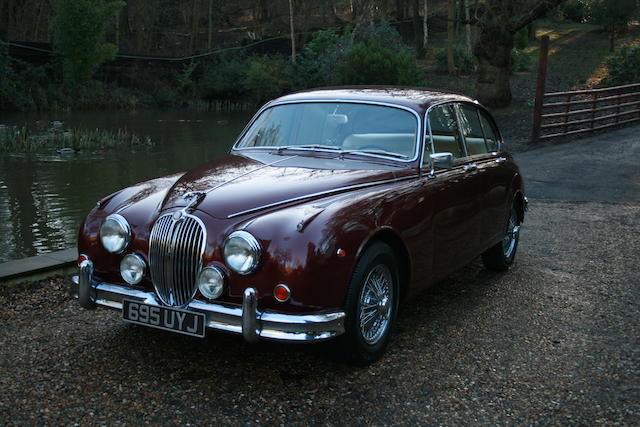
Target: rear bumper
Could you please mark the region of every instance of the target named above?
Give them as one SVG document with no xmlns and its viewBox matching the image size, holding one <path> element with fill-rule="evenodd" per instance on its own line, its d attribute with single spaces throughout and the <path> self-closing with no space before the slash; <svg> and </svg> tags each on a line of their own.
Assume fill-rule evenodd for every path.
<svg viewBox="0 0 640 427">
<path fill-rule="evenodd" d="M 242 306 L 217 303 L 209 303 L 193 300 L 183 309 L 202 313 L 206 316 L 205 327 L 240 334 L 250 343 L 262 339 L 296 342 L 309 342 L 325 340 L 344 333 L 344 311 L 338 311 L 299 315 L 279 313 L 271 311 L 258 311 L 257 306 L 258 298 L 255 288 L 247 288 L 244 293 Z M 89 309 L 100 306 L 122 311 L 123 299 L 134 300 L 145 304 L 159 306 L 163 305 L 154 293 L 134 289 L 121 285 L 101 282 L 94 279 L 92 262 L 88 260 L 81 262 L 79 275 L 72 277 L 73 286 L 71 293 L 78 298 L 81 306 Z"/>
</svg>

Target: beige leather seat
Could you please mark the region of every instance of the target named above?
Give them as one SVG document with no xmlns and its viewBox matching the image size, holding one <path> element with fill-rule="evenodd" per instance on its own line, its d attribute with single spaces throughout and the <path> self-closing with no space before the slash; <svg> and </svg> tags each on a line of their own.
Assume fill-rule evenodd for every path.
<svg viewBox="0 0 640 427">
<path fill-rule="evenodd" d="M 379 149 L 390 152 L 401 154 L 410 158 L 413 157 L 416 139 L 414 134 L 406 133 L 367 133 L 365 134 L 353 134 L 346 137 L 343 142 L 342 148 L 347 150 L 350 149 L 356 150 L 363 149 Z"/>
</svg>

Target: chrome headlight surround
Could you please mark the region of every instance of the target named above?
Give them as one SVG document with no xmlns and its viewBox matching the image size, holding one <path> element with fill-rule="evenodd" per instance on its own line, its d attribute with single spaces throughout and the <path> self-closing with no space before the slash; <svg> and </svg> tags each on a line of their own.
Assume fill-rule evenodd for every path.
<svg viewBox="0 0 640 427">
<path fill-rule="evenodd" d="M 125 218 L 118 214 L 113 214 L 106 217 L 100 228 L 100 238 L 102 245 L 108 252 L 116 254 L 123 252 L 130 242 L 131 236 L 131 227 Z"/>
<path fill-rule="evenodd" d="M 225 274 L 220 268 L 213 266 L 209 266 L 202 269 L 197 277 L 197 285 L 200 292 L 203 296 L 211 300 L 216 299 L 221 296 L 224 290 L 225 282 Z"/>
<path fill-rule="evenodd" d="M 248 232 L 240 230 L 232 232 L 226 239 L 223 246 L 223 255 L 226 265 L 233 271 L 241 275 L 246 275 L 250 274 L 256 270 L 260 263 L 261 257 L 261 249 L 258 241 Z"/>
<path fill-rule="evenodd" d="M 134 285 L 138 284 L 143 278 L 145 274 L 146 270 L 146 263 L 142 257 L 136 254 L 128 254 L 124 256 L 120 264 L 120 272 L 123 279 L 129 284 Z"/>
</svg>

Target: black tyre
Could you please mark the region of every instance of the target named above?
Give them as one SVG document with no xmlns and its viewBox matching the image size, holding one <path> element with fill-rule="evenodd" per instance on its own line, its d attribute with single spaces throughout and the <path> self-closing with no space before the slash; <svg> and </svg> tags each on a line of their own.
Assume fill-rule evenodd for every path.
<svg viewBox="0 0 640 427">
<path fill-rule="evenodd" d="M 351 364 L 363 366 L 374 362 L 380 358 L 386 349 L 397 314 L 399 297 L 399 278 L 397 265 L 393 252 L 389 246 L 380 242 L 375 242 L 366 249 L 358 261 L 349 285 L 345 302 L 345 334 L 339 337 L 337 342 L 341 358 Z"/>
<path fill-rule="evenodd" d="M 482 254 L 482 259 L 484 264 L 487 269 L 495 271 L 506 271 L 513 262 L 515 257 L 519 239 L 520 220 L 515 206 L 512 206 L 510 216 L 508 221 L 506 234 L 502 240 Z"/>
</svg>

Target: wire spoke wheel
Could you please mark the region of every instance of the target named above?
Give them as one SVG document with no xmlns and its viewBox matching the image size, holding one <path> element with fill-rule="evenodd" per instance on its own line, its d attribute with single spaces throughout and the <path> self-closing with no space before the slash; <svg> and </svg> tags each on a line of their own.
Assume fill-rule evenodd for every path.
<svg viewBox="0 0 640 427">
<path fill-rule="evenodd" d="M 393 280 L 391 272 L 385 264 L 378 264 L 369 273 L 366 278 L 361 290 L 358 303 L 358 325 L 363 339 L 367 344 L 372 345 L 376 344 L 385 334 L 388 329 L 391 322 L 391 313 L 393 301 Z"/>
<path fill-rule="evenodd" d="M 515 250 L 518 241 L 519 235 L 519 223 L 517 214 L 516 210 L 512 208 L 510 217 L 508 223 L 507 232 L 503 240 L 503 251 L 505 259 L 511 259 Z"/>
</svg>

